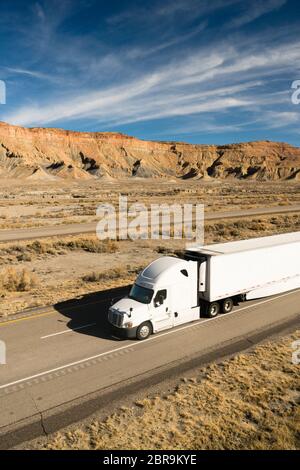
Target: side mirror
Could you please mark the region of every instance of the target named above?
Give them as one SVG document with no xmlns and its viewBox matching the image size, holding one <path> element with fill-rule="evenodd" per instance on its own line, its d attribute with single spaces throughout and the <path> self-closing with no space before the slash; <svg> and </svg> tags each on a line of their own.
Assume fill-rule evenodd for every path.
<svg viewBox="0 0 300 470">
<path fill-rule="evenodd" d="M 160 296 L 154 300 L 154 304 L 156 308 L 157 307 L 161 306 L 164 302 L 164 300 L 162 296 Z"/>
</svg>

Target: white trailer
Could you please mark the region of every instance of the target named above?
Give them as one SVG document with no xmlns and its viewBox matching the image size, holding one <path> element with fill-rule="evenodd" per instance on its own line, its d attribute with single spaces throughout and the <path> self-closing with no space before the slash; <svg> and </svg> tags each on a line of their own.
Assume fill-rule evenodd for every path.
<svg viewBox="0 0 300 470">
<path fill-rule="evenodd" d="M 144 339 L 153 333 L 198 319 L 202 316 L 215 317 L 219 312 L 226 313 L 231 311 L 235 303 L 245 300 L 260 298 L 300 288 L 300 232 L 285 234 L 233 242 L 195 247 L 186 250 L 183 259 L 167 256 L 154 261 L 139 274 L 128 296 L 120 300 L 109 309 L 108 319 L 116 334 L 130 338 Z"/>
</svg>

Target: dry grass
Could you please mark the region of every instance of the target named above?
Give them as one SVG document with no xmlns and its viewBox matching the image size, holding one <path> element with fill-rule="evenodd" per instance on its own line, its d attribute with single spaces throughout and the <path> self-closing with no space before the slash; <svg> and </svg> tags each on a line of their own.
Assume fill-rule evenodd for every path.
<svg viewBox="0 0 300 470">
<path fill-rule="evenodd" d="M 7 243 L 0 247 L 0 263 L 4 264 L 18 261 L 20 262 L 25 261 L 29 262 L 38 257 L 48 255 L 56 255 L 65 254 L 69 251 L 83 251 L 91 253 L 115 253 L 118 249 L 119 246 L 117 242 L 110 240 L 101 241 L 94 235 L 84 237 L 80 236 L 67 237 L 41 240 L 36 240 L 32 242 Z"/>
<path fill-rule="evenodd" d="M 122 267 L 118 267 L 113 269 L 101 272 L 95 273 L 97 272 L 93 272 L 82 277 L 83 281 L 88 282 L 98 282 L 103 280 L 116 279 L 117 279 L 123 275 L 126 271 Z"/>
<path fill-rule="evenodd" d="M 105 271 L 97 272 L 93 272 L 82 277 L 83 282 L 92 282 L 92 283 L 96 282 L 114 280 L 122 278 L 123 279 L 127 279 L 133 275 L 136 275 L 144 266 L 141 265 L 134 268 L 130 268 L 129 266 L 120 266 L 116 268 Z"/>
<path fill-rule="evenodd" d="M 238 220 L 227 220 L 223 222 L 206 222 L 205 231 L 206 238 L 210 240 L 210 242 L 216 242 L 239 239 L 243 239 L 282 233 L 300 230 L 300 214 L 295 214 L 293 215 L 284 215 L 270 216 L 256 217 Z"/>
<path fill-rule="evenodd" d="M 49 438 L 42 448 L 53 449 L 205 449 L 300 449 L 300 421 L 299 402 L 300 398 L 299 367 L 291 363 L 291 342 L 299 338 L 300 330 L 279 340 L 256 347 L 252 352 L 241 354 L 232 359 L 203 368 L 191 379 L 183 379 L 174 391 L 164 396 L 146 397 L 130 408 L 123 408 L 103 421 L 95 419 L 88 425 L 81 424 L 74 430 L 63 431 Z"/>
<path fill-rule="evenodd" d="M 0 291 L 3 296 L 7 292 L 22 292 L 29 291 L 33 288 L 37 286 L 38 280 L 35 274 L 27 270 L 28 269 L 17 270 L 13 267 L 9 267 L 0 273 Z"/>
</svg>

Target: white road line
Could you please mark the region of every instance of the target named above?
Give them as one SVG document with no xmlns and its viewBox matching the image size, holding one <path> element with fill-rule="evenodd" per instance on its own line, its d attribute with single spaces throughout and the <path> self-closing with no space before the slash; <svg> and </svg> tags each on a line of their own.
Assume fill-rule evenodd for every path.
<svg viewBox="0 0 300 470">
<path fill-rule="evenodd" d="M 216 321 L 224 319 L 233 314 L 235 314 L 252 307 L 254 308 L 260 305 L 271 302 L 280 298 L 299 292 L 298 288 L 297 290 L 280 295 L 267 300 L 262 301 L 255 304 L 238 309 L 219 317 L 193 322 L 185 326 L 162 333 L 151 337 L 145 341 L 143 341 L 132 343 L 129 342 L 125 345 L 121 347 L 117 348 L 86 358 L 52 369 L 18 380 L 0 386 L 0 390 L 15 385 L 38 378 L 45 375 L 49 374 L 86 362 L 129 348 L 131 343 L 131 347 L 137 347 L 165 336 L 179 332 L 196 326 L 200 326 L 210 321 Z"/>
<path fill-rule="evenodd" d="M 44 336 L 43 336 L 39 339 L 45 339 L 51 337 L 60 335 L 83 329 L 91 326 L 95 326 L 97 324 L 95 323 L 89 323 L 91 324 L 87 324 L 74 328 L 72 328 L 55 333 Z"/>
</svg>

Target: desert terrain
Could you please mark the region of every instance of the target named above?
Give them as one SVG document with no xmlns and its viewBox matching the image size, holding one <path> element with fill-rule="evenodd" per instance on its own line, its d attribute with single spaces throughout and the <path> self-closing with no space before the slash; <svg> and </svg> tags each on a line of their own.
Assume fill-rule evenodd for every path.
<svg viewBox="0 0 300 470">
<path fill-rule="evenodd" d="M 251 238 L 300 230 L 300 149 L 289 145 L 270 142 L 258 142 L 225 146 L 200 146 L 184 144 L 140 141 L 120 134 L 87 134 L 47 129 L 24 129 L 0 123 L 0 234 L 68 226 L 98 222 L 96 211 L 100 204 L 111 203 L 118 209 L 120 193 L 128 198 L 128 204 L 139 202 L 149 206 L 154 203 L 204 204 L 206 215 L 221 212 L 223 216 L 205 222 L 205 243 Z M 226 361 L 195 370 L 192 376 L 181 378 L 169 391 L 141 397 L 130 406 L 119 409 L 104 419 L 96 416 L 56 435 L 27 445 L 27 448 L 75 449 L 198 449 L 202 448 L 255 449 L 299 449 L 299 433 L 297 368 L 290 363 L 290 343 L 299 337 L 298 331 L 273 343 L 262 345 L 251 351 Z M 81 299 L 132 283 L 139 271 L 152 260 L 165 254 L 181 254 L 187 241 L 178 239 L 99 240 L 95 233 L 84 233 L 80 233 L 13 240 L 0 242 L 0 317 L 5 324 L 11 314 L 14 318 L 35 308 Z M 250 215 L 249 211 L 267 209 L 271 212 L 259 215 Z M 277 213 L 278 207 L 289 212 Z M 240 216 L 231 216 L 237 210 Z"/>
</svg>

